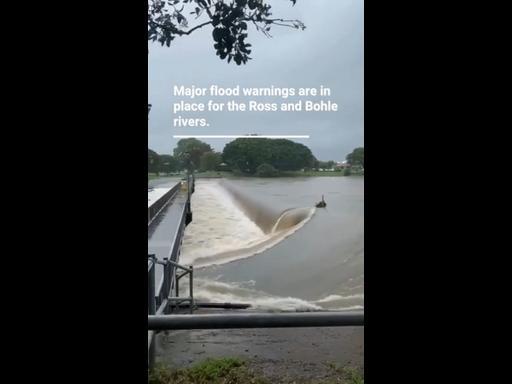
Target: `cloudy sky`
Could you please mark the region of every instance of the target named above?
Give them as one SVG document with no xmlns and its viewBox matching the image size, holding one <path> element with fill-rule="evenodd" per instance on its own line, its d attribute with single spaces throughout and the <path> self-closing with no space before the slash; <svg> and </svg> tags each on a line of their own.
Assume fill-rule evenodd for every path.
<svg viewBox="0 0 512 384">
<path fill-rule="evenodd" d="M 169 49 L 150 42 L 148 60 L 148 82 L 149 102 L 153 106 L 150 114 L 148 135 L 149 147 L 161 154 L 171 153 L 178 140 L 172 135 L 228 135 L 249 134 L 286 135 L 309 135 L 310 139 L 295 139 L 309 147 L 318 159 L 342 161 L 353 148 L 363 145 L 364 135 L 363 106 L 363 78 L 364 74 L 363 39 L 363 0 L 299 0 L 293 8 L 289 0 L 271 0 L 273 16 L 304 21 L 307 28 L 303 31 L 275 26 L 271 29 L 272 38 L 266 37 L 249 25 L 249 36 L 245 41 L 252 44 L 252 60 L 241 66 L 221 60 L 216 56 L 211 35 L 211 25 L 200 29 L 187 36 L 175 39 Z M 172 104 L 178 100 L 173 95 L 173 85 L 208 87 L 213 84 L 223 87 L 271 87 L 330 87 L 332 92 L 331 100 L 339 105 L 339 112 L 288 112 L 214 113 L 210 112 L 182 113 L 181 117 L 206 117 L 211 126 L 200 128 L 173 128 Z M 231 139 L 202 139 L 221 152 L 224 146 Z M 282 103 L 281 98 L 267 99 L 263 98 L 258 101 Z M 318 101 L 325 98 L 317 97 L 304 99 Z M 233 98 L 217 98 L 218 101 L 225 102 Z M 206 103 L 210 97 L 195 100 Z M 299 98 L 290 98 L 289 102 L 296 102 Z M 192 27 L 194 23 L 191 15 L 189 22 Z M 249 101 L 243 98 L 238 101 Z"/>
</svg>

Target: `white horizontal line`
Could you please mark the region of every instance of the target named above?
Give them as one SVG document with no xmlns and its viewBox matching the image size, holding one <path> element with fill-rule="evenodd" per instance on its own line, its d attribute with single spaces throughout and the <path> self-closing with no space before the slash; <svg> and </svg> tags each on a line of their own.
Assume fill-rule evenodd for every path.
<svg viewBox="0 0 512 384">
<path fill-rule="evenodd" d="M 173 138 L 210 138 L 303 138 L 308 139 L 311 137 L 308 135 L 173 135 Z"/>
</svg>

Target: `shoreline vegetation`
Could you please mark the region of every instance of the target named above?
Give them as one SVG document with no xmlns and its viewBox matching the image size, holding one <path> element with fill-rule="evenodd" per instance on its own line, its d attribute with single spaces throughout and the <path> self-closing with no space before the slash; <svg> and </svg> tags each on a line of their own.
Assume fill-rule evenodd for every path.
<svg viewBox="0 0 512 384">
<path fill-rule="evenodd" d="M 194 176 L 197 178 L 238 178 L 242 177 L 253 178 L 267 178 L 271 177 L 273 178 L 280 177 L 284 178 L 305 177 L 364 177 L 364 172 L 354 172 L 347 176 L 343 171 L 317 171 L 313 170 L 311 171 L 289 171 L 281 172 L 274 176 L 265 177 L 265 176 L 252 175 L 237 173 L 230 171 L 202 171 L 194 172 Z M 181 172 L 169 173 L 148 173 L 148 181 L 164 178 L 173 177 L 182 177 L 186 176 L 186 171 Z"/>
<path fill-rule="evenodd" d="M 159 154 L 148 148 L 148 181 L 163 175 L 180 175 L 193 172 L 199 177 L 280 177 L 359 176 L 364 176 L 364 148 L 360 147 L 347 154 L 344 161 L 326 161 L 318 160 L 307 146 L 287 139 L 248 138 L 239 138 L 226 144 L 222 152 L 217 152 L 208 144 L 194 138 L 180 139 L 171 154 Z"/>
<path fill-rule="evenodd" d="M 362 375 L 361 370 L 353 367 L 342 367 L 333 362 L 326 362 L 321 376 L 317 379 L 302 379 L 283 375 L 282 377 L 268 376 L 264 370 L 258 369 L 249 361 L 237 358 L 219 358 L 217 359 L 207 359 L 186 368 L 178 368 L 168 367 L 161 364 L 156 366 L 148 375 L 148 384 L 169 384 L 173 383 L 190 384 L 287 384 L 295 383 L 312 384 L 364 384 L 364 379 Z"/>
</svg>

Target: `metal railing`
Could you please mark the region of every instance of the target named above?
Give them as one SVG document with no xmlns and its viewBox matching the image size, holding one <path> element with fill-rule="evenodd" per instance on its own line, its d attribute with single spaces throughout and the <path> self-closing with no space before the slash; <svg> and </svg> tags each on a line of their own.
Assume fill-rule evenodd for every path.
<svg viewBox="0 0 512 384">
<path fill-rule="evenodd" d="M 156 330 L 228 329 L 261 328 L 317 327 L 360 326 L 364 326 L 364 311 L 342 311 L 340 312 L 316 312 L 294 313 L 258 313 L 224 314 L 182 315 L 170 315 L 164 316 L 160 315 L 152 316 L 148 315 L 148 330 Z"/>
<path fill-rule="evenodd" d="M 155 286 L 155 268 L 156 264 L 154 258 L 148 259 L 148 315 L 156 315 Z M 154 363 L 155 349 L 155 344 L 153 341 L 154 335 L 154 331 L 148 331 L 148 367 L 152 367 Z"/>
<path fill-rule="evenodd" d="M 191 312 L 194 306 L 193 289 L 193 266 L 186 267 L 166 258 L 159 260 L 153 255 L 148 255 L 148 315 L 161 315 L 167 313 L 174 307 L 182 307 L 183 303 L 188 302 Z M 188 296 L 179 297 L 179 283 L 180 279 L 188 275 L 189 277 L 189 289 Z M 156 265 L 162 265 L 163 269 L 162 277 L 158 289 L 156 289 L 155 278 L 155 271 Z"/>
<path fill-rule="evenodd" d="M 193 266 L 187 267 L 178 264 L 185 228 L 192 219 L 190 202 L 191 194 L 194 190 L 195 180 L 193 176 L 188 175 L 186 180 L 187 188 L 187 200 L 179 214 L 180 218 L 178 226 L 175 231 L 168 257 L 159 260 L 154 254 L 148 255 L 148 315 L 163 315 L 168 313 L 174 307 L 180 307 L 185 303 L 189 303 L 191 313 L 194 307 L 193 290 Z M 152 206 L 148 211 L 148 225 L 165 206 L 179 191 L 181 184 L 177 184 Z M 149 329 L 148 334 L 148 363 L 151 368 L 154 362 L 155 346 L 154 339 L 155 333 Z M 189 275 L 189 295 L 186 297 L 179 297 L 179 282 L 183 277 Z M 156 278 L 156 269 L 157 265 L 162 266 L 163 270 L 161 279 L 157 287 Z M 149 210 L 155 206 L 153 213 Z"/>
<path fill-rule="evenodd" d="M 185 229 L 191 220 L 191 206 L 190 202 L 192 193 L 194 188 L 195 180 L 193 176 L 188 175 L 187 180 L 187 200 L 183 207 L 179 213 L 180 217 L 178 226 L 173 236 L 172 243 L 169 254 L 163 260 L 159 260 L 153 255 L 148 255 L 148 296 L 151 289 L 155 298 L 155 308 L 158 312 L 166 299 L 167 301 L 172 292 L 175 297 L 179 296 L 172 291 L 176 288 L 180 292 L 176 282 L 188 273 L 193 280 L 193 267 L 185 267 L 178 264 Z M 162 265 L 163 269 L 162 277 L 157 288 L 155 278 L 155 269 L 157 264 Z M 181 275 L 177 276 L 178 270 L 184 271 Z M 174 194 L 179 192 L 176 190 Z M 151 285 L 151 278 L 153 280 Z M 173 190 L 177 189 L 174 187 Z"/>
<path fill-rule="evenodd" d="M 176 309 L 180 308 L 182 304 L 188 302 L 190 311 L 192 313 L 194 308 L 193 285 L 193 279 L 194 273 L 192 265 L 188 268 L 176 263 L 170 261 L 169 262 L 173 267 L 173 278 L 172 280 L 174 285 L 170 291 L 173 295 L 167 298 L 168 302 L 165 304 L 170 306 L 170 310 L 176 308 Z M 189 277 L 189 291 L 188 296 L 182 297 L 179 296 L 179 282 L 181 278 L 188 275 Z M 178 271 L 182 271 L 179 275 Z"/>
<path fill-rule="evenodd" d="M 315 327 L 333 327 L 364 326 L 364 311 L 349 311 L 343 312 L 318 312 L 296 313 L 256 313 L 230 314 L 174 315 L 148 315 L 148 368 L 153 367 L 155 356 L 155 347 L 154 338 L 156 332 L 166 330 L 222 329 L 267 328 L 292 328 Z"/>
<path fill-rule="evenodd" d="M 188 268 L 166 258 L 162 261 L 158 260 L 154 255 L 148 255 L 148 316 L 161 316 L 168 313 L 173 307 L 178 308 L 184 303 L 188 302 L 191 314 L 194 308 L 193 287 L 193 266 Z M 148 367 L 152 367 L 154 363 L 155 349 L 155 341 L 154 343 L 155 332 L 148 328 Z M 180 279 L 188 274 L 189 277 L 189 295 L 185 297 L 179 297 L 179 283 Z M 163 265 L 163 271 L 161 283 L 157 292 L 155 288 L 155 269 L 158 264 Z"/>
</svg>

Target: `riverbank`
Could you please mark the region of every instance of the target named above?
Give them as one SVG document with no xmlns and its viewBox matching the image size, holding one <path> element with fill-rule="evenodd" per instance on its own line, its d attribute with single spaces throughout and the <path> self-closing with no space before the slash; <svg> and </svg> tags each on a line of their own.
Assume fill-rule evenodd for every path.
<svg viewBox="0 0 512 384">
<path fill-rule="evenodd" d="M 351 381 L 339 381 L 340 375 L 344 371 L 364 372 L 364 327 L 322 327 L 316 328 L 253 329 L 175 331 L 159 334 L 157 338 L 157 364 L 172 368 L 189 368 L 207 359 L 216 359 L 235 358 L 247 362 L 247 367 L 258 376 L 272 383 L 324 383 L 335 382 L 342 383 Z"/>
<path fill-rule="evenodd" d="M 279 177 L 345 177 L 360 176 L 364 176 L 364 172 L 355 172 L 349 175 L 345 175 L 343 171 L 316 171 L 312 170 L 310 171 L 294 171 L 280 172 Z"/>
<path fill-rule="evenodd" d="M 355 173 L 348 176 L 339 171 L 289 171 L 287 172 L 281 172 L 277 177 L 325 177 L 364 177 L 364 173 Z M 242 177 L 253 178 L 263 178 L 257 176 L 233 174 L 232 172 L 222 171 L 208 171 L 204 172 L 198 172 L 194 173 L 196 178 L 238 178 Z M 185 177 L 186 173 L 178 173 L 176 174 L 172 174 L 166 175 L 162 174 L 157 176 L 156 174 L 148 174 L 148 181 L 153 180 L 162 179 L 170 177 Z"/>
<path fill-rule="evenodd" d="M 287 177 L 349 177 L 364 176 L 364 173 L 354 173 L 349 176 L 344 174 L 342 171 L 313 171 L 284 171 L 280 172 L 273 178 L 282 177 L 286 178 Z M 233 172 L 219 171 L 221 172 L 213 171 L 206 172 L 198 172 L 194 174 L 198 178 L 224 178 L 237 177 L 260 178 L 266 178 L 255 175 L 235 174 Z"/>
</svg>

